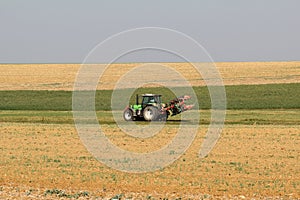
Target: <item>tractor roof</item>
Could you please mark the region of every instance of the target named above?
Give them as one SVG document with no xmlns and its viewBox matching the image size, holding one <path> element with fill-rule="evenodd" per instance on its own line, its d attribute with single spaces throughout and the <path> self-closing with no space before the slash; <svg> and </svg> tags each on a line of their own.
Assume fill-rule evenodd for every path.
<svg viewBox="0 0 300 200">
<path fill-rule="evenodd" d="M 148 96 L 163 96 L 159 94 L 144 94 L 142 95 L 143 97 Z"/>
</svg>

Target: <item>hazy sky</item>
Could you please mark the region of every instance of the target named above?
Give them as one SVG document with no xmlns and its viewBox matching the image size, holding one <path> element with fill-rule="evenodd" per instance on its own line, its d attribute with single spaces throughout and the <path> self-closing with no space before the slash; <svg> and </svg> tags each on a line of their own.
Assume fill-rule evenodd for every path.
<svg viewBox="0 0 300 200">
<path fill-rule="evenodd" d="M 81 63 L 90 50 L 96 45 L 110 36 L 124 30 L 140 27 L 151 26 L 169 28 L 182 32 L 190 36 L 203 45 L 215 61 L 261 61 L 300 60 L 300 0 L 179 0 L 126 0 L 106 0 L 50 0 L 0 0 L 0 63 Z M 156 60 L 144 60 L 141 55 L 131 56 L 128 61 L 169 61 L 164 55 L 157 55 Z"/>
</svg>

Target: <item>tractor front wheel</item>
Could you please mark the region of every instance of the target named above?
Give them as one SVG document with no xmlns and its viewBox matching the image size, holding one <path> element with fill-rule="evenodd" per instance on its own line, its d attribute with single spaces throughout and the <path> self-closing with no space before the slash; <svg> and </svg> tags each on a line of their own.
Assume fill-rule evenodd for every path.
<svg viewBox="0 0 300 200">
<path fill-rule="evenodd" d="M 158 117 L 158 109 L 156 107 L 152 106 L 148 106 L 144 109 L 143 114 L 143 116 L 146 121 L 153 121 L 157 119 Z"/>
<path fill-rule="evenodd" d="M 127 121 L 132 121 L 133 119 L 133 111 L 130 109 L 128 108 L 124 111 L 123 116 L 124 120 Z"/>
</svg>

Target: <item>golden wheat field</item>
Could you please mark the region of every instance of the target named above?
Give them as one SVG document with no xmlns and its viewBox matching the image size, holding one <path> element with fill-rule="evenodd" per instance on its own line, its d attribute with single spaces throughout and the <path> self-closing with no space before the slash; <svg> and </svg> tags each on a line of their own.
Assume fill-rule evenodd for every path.
<svg viewBox="0 0 300 200">
<path fill-rule="evenodd" d="M 188 150 L 175 162 L 163 169 L 146 173 L 133 173 L 123 172 L 110 168 L 98 161 L 94 157 L 85 147 L 79 137 L 74 124 L 66 119 L 64 123 L 60 123 L 54 120 L 49 123 L 42 123 L 37 120 L 31 123 L 29 118 L 29 122 L 20 122 L 16 121 L 0 122 L 0 149 L 1 153 L 0 162 L 0 199 L 300 199 L 300 128 L 299 123 L 291 123 L 260 125 L 255 123 L 249 124 L 226 124 L 216 145 L 207 157 L 200 159 L 198 155 L 208 129 L 208 125 L 200 125 L 196 136 Z M 0 64 L 0 90 L 72 90 L 73 86 L 80 64 Z M 215 63 L 225 85 L 284 83 L 300 83 L 300 62 L 233 62 L 229 63 Z M 179 124 L 173 123 L 166 124 L 160 132 L 151 138 L 138 138 L 127 135 L 114 123 L 101 125 L 108 139 L 117 146 L 128 151 L 139 152 L 150 152 L 161 148 L 174 138 Z M 117 81 L 125 74 L 141 64 L 113 64 L 108 66 L 98 84 L 98 89 L 113 89 Z M 161 63 L 181 73 L 183 77 L 195 86 L 206 85 L 191 65 L 186 63 Z M 268 116 L 280 119 L 284 119 L 285 110 L 270 111 Z M 9 117 L 18 116 L 21 111 L 0 111 L 0 117 L 9 113 Z M 232 119 L 238 121 L 241 111 L 231 111 Z M 295 122 L 298 110 L 294 109 L 292 118 Z M 256 115 L 265 111 L 255 111 Z M 39 118 L 43 111 L 39 111 Z"/>
<path fill-rule="evenodd" d="M 79 64 L 13 64 L 0 64 L 0 90 L 72 90 L 79 69 L 81 65 Z M 225 85 L 256 84 L 281 83 L 300 83 L 300 62 L 228 62 L 226 63 L 216 63 L 216 66 L 222 78 Z M 98 85 L 98 89 L 112 89 L 115 87 L 115 83 L 125 74 L 132 69 L 144 65 L 143 63 L 138 64 L 121 64 L 101 65 L 107 67 Z M 205 85 L 205 82 L 201 79 L 199 74 L 191 64 L 187 63 L 159 63 L 158 65 L 169 67 L 182 74 L 182 76 L 194 86 Z"/>
</svg>

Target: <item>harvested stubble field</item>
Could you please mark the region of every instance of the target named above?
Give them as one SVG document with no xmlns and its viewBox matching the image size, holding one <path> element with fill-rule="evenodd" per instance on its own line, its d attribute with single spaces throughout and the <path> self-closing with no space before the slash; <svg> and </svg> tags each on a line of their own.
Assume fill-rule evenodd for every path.
<svg viewBox="0 0 300 200">
<path fill-rule="evenodd" d="M 295 199 L 300 198 L 300 116 L 298 99 L 291 99 L 294 104 L 292 108 L 274 109 L 244 110 L 228 110 L 224 129 L 218 143 L 209 155 L 203 159 L 198 159 L 198 153 L 205 136 L 208 126 L 210 114 L 209 110 L 200 110 L 201 119 L 198 133 L 190 148 L 176 161 L 171 165 L 159 171 L 140 174 L 136 174 L 121 172 L 109 168 L 95 159 L 84 147 L 76 131 L 70 110 L 58 110 L 54 111 L 42 109 L 38 110 L 28 108 L 16 110 L 0 110 L 1 155 L 0 160 L 0 199 L 55 199 L 60 198 L 103 199 L 109 199 L 113 197 L 124 199 L 213 199 L 217 198 L 246 199 L 274 198 Z M 72 90 L 75 77 L 80 65 L 72 64 L 36 64 L 34 65 L 0 65 L 0 90 Z M 296 83 L 300 83 L 300 62 L 276 62 L 260 63 L 216 63 L 226 85 L 274 84 Z M 148 139 L 141 139 L 128 136 L 115 124 L 109 111 L 98 111 L 97 116 L 108 138 L 115 144 L 124 149 L 139 152 L 149 152 L 160 148 L 172 139 L 180 122 L 180 116 L 166 124 L 160 133 Z M 112 89 L 118 78 L 138 64 L 113 64 L 105 73 L 98 89 Z M 202 82 L 193 79 L 192 70 L 188 68 L 188 64 L 178 63 L 170 63 L 196 86 L 202 86 Z M 20 103 L 14 108 L 23 108 Z M 275 102 L 270 98 L 270 103 Z M 297 94 L 292 97 L 297 98 Z"/>
<path fill-rule="evenodd" d="M 48 189 L 56 189 L 63 190 L 70 195 L 78 194 L 82 191 L 87 191 L 90 197 L 112 197 L 118 194 L 124 194 L 127 198 L 134 197 L 146 198 L 148 196 L 173 199 L 177 198 L 224 197 L 232 198 L 242 196 L 255 198 L 268 197 L 299 198 L 300 176 L 299 166 L 300 139 L 299 126 L 263 125 L 227 125 L 223 132 L 221 137 L 213 151 L 205 159 L 199 159 L 198 154 L 207 126 L 200 126 L 196 139 L 186 153 L 170 166 L 160 171 L 142 174 L 135 174 L 120 172 L 109 168 L 97 161 L 83 146 L 73 125 L 63 124 L 2 123 L 0 127 L 1 133 L 1 188 L 0 197 L 5 198 L 26 198 L 31 199 L 35 196 L 46 198 L 53 198 L 58 196 L 45 193 Z M 127 136 L 115 125 L 107 125 L 103 127 L 111 141 L 120 147 L 133 151 L 151 151 L 165 145 L 174 135 L 175 130 L 172 125 L 168 125 L 161 133 L 147 140 L 138 139 Z M 10 197 L 15 190 L 19 192 Z M 10 187 L 9 192 L 6 187 Z"/>
<path fill-rule="evenodd" d="M 76 76 L 81 65 L 79 64 L 14 64 L 0 64 L 0 90 L 72 90 Z M 242 62 L 216 63 L 216 66 L 221 75 L 225 85 L 236 85 L 286 83 L 300 83 L 300 62 Z M 117 81 L 127 72 L 136 67 L 143 65 L 142 63 L 132 64 L 114 64 L 108 65 L 107 68 L 98 84 L 98 89 L 113 89 Z M 191 64 L 185 63 L 161 63 L 158 65 L 167 66 L 179 72 L 194 86 L 201 86 L 205 85 L 203 80 L 199 79 L 199 75 Z M 105 66 L 107 65 L 99 65 L 100 66 Z"/>
</svg>

